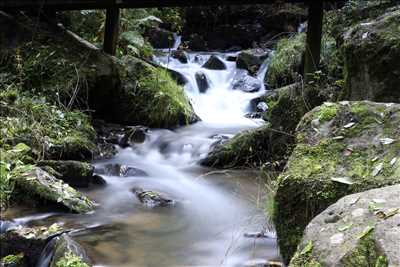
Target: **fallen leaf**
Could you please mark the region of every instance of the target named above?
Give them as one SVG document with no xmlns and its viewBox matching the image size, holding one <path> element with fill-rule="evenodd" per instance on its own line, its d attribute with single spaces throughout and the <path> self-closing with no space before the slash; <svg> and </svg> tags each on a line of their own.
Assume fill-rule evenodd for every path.
<svg viewBox="0 0 400 267">
<path fill-rule="evenodd" d="M 346 231 L 347 230 L 351 228 L 353 224 L 354 223 L 350 223 L 348 224 L 343 226 L 338 229 L 340 232 Z"/>
<path fill-rule="evenodd" d="M 332 177 L 331 180 L 337 182 L 344 184 L 350 185 L 354 184 L 354 183 L 350 177 Z"/>
<path fill-rule="evenodd" d="M 312 251 L 313 247 L 312 241 L 309 241 L 302 251 L 301 252 L 300 254 L 303 255 L 308 253 Z"/>
<path fill-rule="evenodd" d="M 355 122 L 351 122 L 347 124 L 343 126 L 343 127 L 347 129 L 348 128 L 350 128 L 354 126 L 355 124 Z"/>
<path fill-rule="evenodd" d="M 395 140 L 391 138 L 381 138 L 380 141 L 383 145 L 387 145 L 392 144 Z"/>
<path fill-rule="evenodd" d="M 381 171 L 383 168 L 383 163 L 379 163 L 374 169 L 372 172 L 372 176 L 374 177 L 378 175 Z"/>
<path fill-rule="evenodd" d="M 374 230 L 374 227 L 372 226 L 367 226 L 361 234 L 359 235 L 358 239 L 361 239 L 367 235 Z"/>
<path fill-rule="evenodd" d="M 397 161 L 397 157 L 393 158 L 390 162 L 390 165 L 393 166 L 394 166 Z"/>
</svg>

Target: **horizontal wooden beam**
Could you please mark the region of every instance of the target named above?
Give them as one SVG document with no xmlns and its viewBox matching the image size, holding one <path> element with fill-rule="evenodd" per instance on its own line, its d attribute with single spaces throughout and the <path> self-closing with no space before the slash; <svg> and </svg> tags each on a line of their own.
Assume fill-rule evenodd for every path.
<svg viewBox="0 0 400 267">
<path fill-rule="evenodd" d="M 270 4 L 286 2 L 293 2 L 291 3 L 300 2 L 314 1 L 335 2 L 343 2 L 343 0 L 0 0 L 0 10 L 8 11 L 13 10 L 45 9 L 60 10 L 74 10 L 97 9 L 122 8 L 136 8 L 159 7 L 188 6 L 226 5 L 239 5 L 262 4 Z"/>
</svg>

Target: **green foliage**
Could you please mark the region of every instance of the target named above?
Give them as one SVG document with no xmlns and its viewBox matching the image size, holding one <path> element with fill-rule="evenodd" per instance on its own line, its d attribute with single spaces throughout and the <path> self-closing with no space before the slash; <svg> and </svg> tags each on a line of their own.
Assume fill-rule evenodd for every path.
<svg viewBox="0 0 400 267">
<path fill-rule="evenodd" d="M 30 149 L 26 144 L 20 143 L 10 149 L 5 149 L 0 147 L 0 210 L 6 209 L 8 205 L 13 192 L 14 191 L 15 181 L 21 174 L 32 169 L 34 167 L 29 163 L 32 163 L 32 159 L 29 154 L 30 154 Z"/>
<path fill-rule="evenodd" d="M 88 267 L 90 266 L 86 263 L 82 261 L 82 258 L 76 255 L 75 256 L 72 252 L 68 252 L 56 263 L 56 267 Z"/>
<path fill-rule="evenodd" d="M 306 36 L 303 32 L 299 34 L 295 34 L 289 37 L 281 39 L 277 44 L 276 50 L 274 54 L 270 63 L 267 75 L 267 83 L 273 88 L 278 88 L 292 83 L 298 80 L 298 76 L 301 71 L 302 56 L 305 51 L 305 42 Z"/>
<path fill-rule="evenodd" d="M 80 156 L 79 153 L 88 153 L 83 156 L 87 156 L 94 147 L 93 141 L 95 134 L 94 130 L 90 124 L 89 117 L 78 111 L 66 111 L 56 107 L 47 103 L 44 98 L 31 97 L 20 92 L 15 89 L 9 89 L 0 93 L 0 116 L 2 123 L 0 142 L 0 146 L 7 149 L 19 143 L 26 143 L 32 150 L 32 154 L 36 159 L 51 158 L 58 158 Z"/>
<path fill-rule="evenodd" d="M 14 267 L 22 266 L 23 264 L 24 258 L 24 254 L 22 253 L 15 255 L 8 255 L 4 257 L 0 260 L 1 266 L 6 266 L 4 267 L 11 266 L 16 266 Z"/>
</svg>

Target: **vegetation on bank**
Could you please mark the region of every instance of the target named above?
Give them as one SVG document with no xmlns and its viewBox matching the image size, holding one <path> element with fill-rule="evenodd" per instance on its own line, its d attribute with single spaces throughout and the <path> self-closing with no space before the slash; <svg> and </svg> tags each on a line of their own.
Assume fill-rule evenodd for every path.
<svg viewBox="0 0 400 267">
<path fill-rule="evenodd" d="M 71 252 L 66 252 L 62 258 L 56 263 L 55 267 L 89 267 L 89 265 L 82 261 L 82 258 L 76 255 L 75 255 Z"/>
</svg>

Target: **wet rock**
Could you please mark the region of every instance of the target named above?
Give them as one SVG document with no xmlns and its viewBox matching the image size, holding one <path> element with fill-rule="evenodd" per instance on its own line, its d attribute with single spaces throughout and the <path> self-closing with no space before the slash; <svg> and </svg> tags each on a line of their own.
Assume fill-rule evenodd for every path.
<svg viewBox="0 0 400 267">
<path fill-rule="evenodd" d="M 104 178 L 100 175 L 93 175 L 92 178 L 91 183 L 94 185 L 101 186 L 105 186 L 107 183 Z"/>
<path fill-rule="evenodd" d="M 249 49 L 251 50 L 246 50 L 241 52 L 238 56 L 236 62 L 237 68 L 246 70 L 252 75 L 258 74 L 257 73 L 264 61 L 268 58 L 269 53 L 270 52 L 262 49 Z"/>
<path fill-rule="evenodd" d="M 345 99 L 354 100 L 368 100 L 380 102 L 400 102 L 400 92 L 397 87 L 400 82 L 400 51 L 398 44 L 400 41 L 400 33 L 399 29 L 400 23 L 400 8 L 398 7 L 367 23 L 363 22 L 359 23 L 354 26 L 344 34 L 344 54 L 345 70 L 346 94 Z M 383 53 L 378 53 L 378 51 L 386 51 Z"/>
<path fill-rule="evenodd" d="M 195 74 L 195 76 L 196 82 L 200 92 L 203 93 L 205 93 L 209 88 L 210 87 L 209 82 L 206 75 L 204 74 L 205 73 L 200 71 Z"/>
<path fill-rule="evenodd" d="M 400 185 L 394 185 L 347 196 L 342 198 L 334 204 L 330 206 L 311 221 L 306 228 L 301 242 L 294 257 L 291 261 L 289 267 L 308 266 L 312 263 L 319 263 L 319 266 L 400 266 L 399 246 L 400 234 Z M 335 222 L 325 223 L 331 216 L 332 211 L 341 214 L 341 218 Z M 364 210 L 361 216 L 353 216 L 359 213 L 358 210 Z"/>
<path fill-rule="evenodd" d="M 216 141 L 211 145 L 213 146 L 222 144 L 230 139 L 230 137 L 226 135 L 217 134 L 210 137 Z"/>
<path fill-rule="evenodd" d="M 81 213 L 85 213 L 93 210 L 95 205 L 92 201 L 79 192 L 62 181 L 56 178 L 40 168 L 36 167 L 31 170 L 21 175 L 16 181 L 16 185 L 18 189 L 31 195 L 37 198 L 52 202 L 74 212 Z"/>
<path fill-rule="evenodd" d="M 173 47 L 174 43 L 174 37 L 173 33 L 167 30 L 156 27 L 155 27 L 148 30 L 145 35 L 146 36 L 148 40 L 154 48 L 169 48 Z"/>
<path fill-rule="evenodd" d="M 188 58 L 186 52 L 182 50 L 175 50 L 171 52 L 171 56 L 176 59 L 177 59 L 182 63 L 188 63 Z"/>
<path fill-rule="evenodd" d="M 176 81 L 178 85 L 184 85 L 188 82 L 185 76 L 182 74 L 178 72 L 171 69 L 166 70 L 169 72 L 172 78 Z"/>
<path fill-rule="evenodd" d="M 164 195 L 158 192 L 152 191 L 146 191 L 140 188 L 133 188 L 131 190 L 144 205 L 148 207 L 166 207 L 173 206 L 175 205 L 175 201 Z"/>
<path fill-rule="evenodd" d="M 297 143 L 288 161 L 284 172 L 279 176 L 275 198 L 274 220 L 276 227 L 280 249 L 284 259 L 288 261 L 293 254 L 301 238 L 304 229 L 315 216 L 345 195 L 399 183 L 400 171 L 400 162 L 394 159 L 400 158 L 400 144 L 398 138 L 400 134 L 400 105 L 379 103 L 364 101 L 356 102 L 344 101 L 337 103 L 328 102 L 314 109 L 306 114 L 297 126 L 296 135 Z M 338 209 L 334 209 L 337 215 L 325 222 L 327 227 L 343 216 Z M 384 138 L 392 138 L 389 145 Z"/>
<path fill-rule="evenodd" d="M 84 263 L 88 266 L 92 266 L 91 262 L 84 249 L 81 245 L 74 240 L 67 234 L 63 234 L 55 238 L 54 243 L 54 250 L 51 262 L 49 267 L 58 267 L 60 263 L 67 258 L 77 257 L 80 258 L 80 264 Z M 78 265 L 81 266 L 83 265 Z"/>
<path fill-rule="evenodd" d="M 256 107 L 256 111 L 259 112 L 266 112 L 268 109 L 268 104 L 267 106 L 266 102 L 259 102 Z"/>
<path fill-rule="evenodd" d="M 111 176 L 128 177 L 144 176 L 148 176 L 148 174 L 144 171 L 139 169 L 132 166 L 117 164 L 106 164 L 108 165 L 100 166 L 95 168 L 95 172 L 98 174 L 102 174 Z"/>
<path fill-rule="evenodd" d="M 74 161 L 55 161 L 48 160 L 44 161 L 40 161 L 37 165 L 40 167 L 49 167 L 53 169 L 58 173 L 57 177 L 73 187 L 88 187 L 92 179 L 94 168 L 92 165 L 84 162 Z"/>
<path fill-rule="evenodd" d="M 18 225 L 15 223 L 11 221 L 5 220 L 0 220 L 0 233 L 4 233 L 8 231 L 17 227 Z"/>
<path fill-rule="evenodd" d="M 250 232 L 244 233 L 244 237 L 249 238 L 274 238 L 276 237 L 272 235 L 267 232 L 263 231 L 259 231 L 261 232 Z"/>
<path fill-rule="evenodd" d="M 217 56 L 212 55 L 208 60 L 202 67 L 207 69 L 214 70 L 225 70 L 226 68 L 226 66 L 224 62 Z"/>
<path fill-rule="evenodd" d="M 235 55 L 229 55 L 231 56 L 227 56 L 226 60 L 232 62 L 236 62 L 237 58 L 237 56 Z"/>
<path fill-rule="evenodd" d="M 247 75 L 247 73 L 245 72 L 238 72 L 235 77 L 232 83 L 234 91 L 235 90 L 243 90 L 241 91 L 252 93 L 250 92 L 255 92 L 259 91 L 262 87 L 262 82 L 259 80 L 251 76 Z"/>
<path fill-rule="evenodd" d="M 117 151 L 115 147 L 112 143 L 109 143 L 103 139 L 104 140 L 98 140 L 96 145 L 97 147 L 95 151 L 94 150 L 93 158 L 94 160 L 98 160 L 109 159 L 113 157 L 117 154 Z"/>
<path fill-rule="evenodd" d="M 260 112 L 252 112 L 245 114 L 245 117 L 251 119 L 261 119 L 263 116 L 264 115 Z"/>
<path fill-rule="evenodd" d="M 28 266 L 35 266 L 36 262 L 40 257 L 42 251 L 50 239 L 55 236 L 62 234 L 64 230 L 57 224 L 54 224 L 49 227 L 42 226 L 29 228 L 30 227 L 19 227 L 5 233 L 0 234 L 1 248 L 0 253 L 2 257 L 15 254 L 22 253 L 25 255 L 27 262 Z"/>
<path fill-rule="evenodd" d="M 148 129 L 147 127 L 139 126 L 131 126 L 124 129 L 125 132 L 121 139 L 118 142 L 121 147 L 127 147 L 133 144 L 138 143 L 143 143 L 145 140 L 147 135 Z"/>
<path fill-rule="evenodd" d="M 207 44 L 203 37 L 196 33 L 194 33 L 187 36 L 187 41 L 188 46 L 191 50 L 198 51 L 205 51 L 207 48 Z"/>
</svg>

